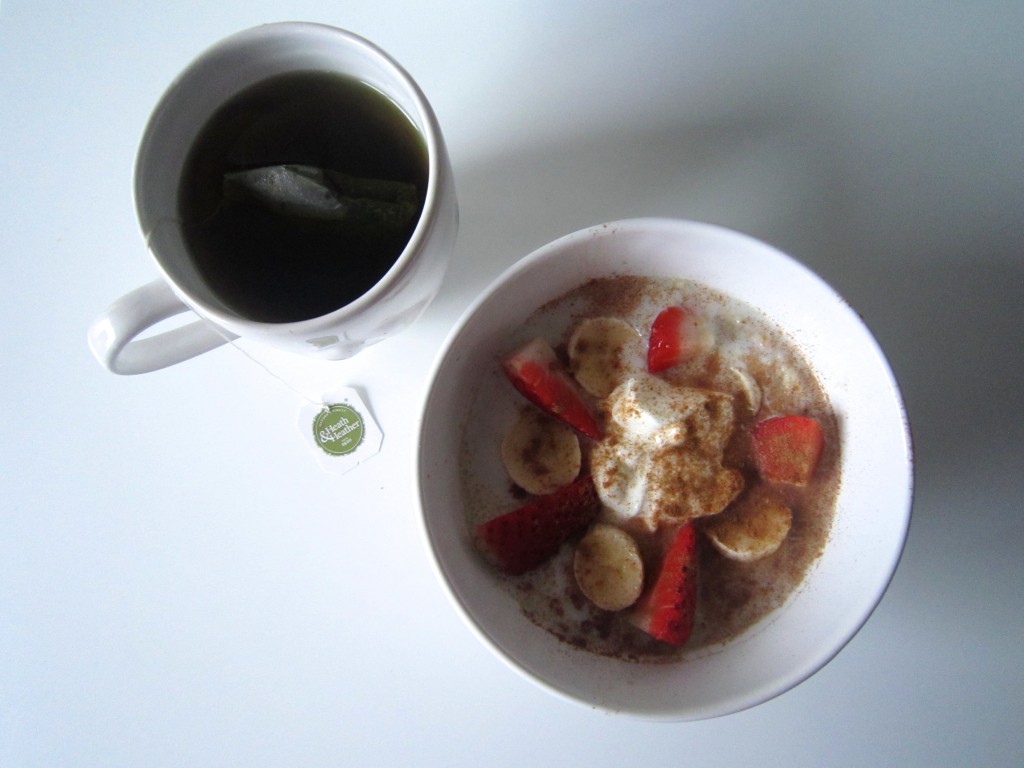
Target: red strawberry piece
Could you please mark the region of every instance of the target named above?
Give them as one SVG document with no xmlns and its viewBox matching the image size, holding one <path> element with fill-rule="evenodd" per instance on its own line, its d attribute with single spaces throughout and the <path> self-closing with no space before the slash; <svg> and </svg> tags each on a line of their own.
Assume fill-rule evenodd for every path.
<svg viewBox="0 0 1024 768">
<path fill-rule="evenodd" d="M 628 616 L 631 623 L 656 639 L 675 646 L 682 646 L 689 640 L 695 621 L 697 594 L 697 534 L 692 524 L 686 524 L 678 530 L 665 552 L 656 579 L 641 597 Z"/>
<path fill-rule="evenodd" d="M 477 539 L 484 550 L 504 572 L 515 575 L 524 573 L 537 567 L 555 555 L 567 540 L 586 529 L 597 515 L 600 505 L 593 482 L 589 476 L 584 476 L 550 494 L 541 496 L 522 506 L 478 526 L 476 530 Z"/>
<path fill-rule="evenodd" d="M 602 430 L 582 391 L 560 362 L 551 346 L 543 338 L 536 338 L 525 345 L 504 360 L 502 366 L 506 375 L 515 388 L 529 400 L 537 406 L 568 424 L 590 438 L 597 439 L 602 438 Z"/>
<path fill-rule="evenodd" d="M 659 373 L 691 358 L 700 352 L 706 350 L 711 344 L 710 330 L 699 316 L 687 309 L 679 306 L 671 306 L 661 311 L 652 324 L 649 340 L 647 361 L 648 373 Z"/>
<path fill-rule="evenodd" d="M 806 485 L 814 474 L 824 447 L 824 437 L 820 424 L 814 418 L 798 415 L 787 415 L 768 418 L 756 424 L 751 431 L 755 458 L 761 476 L 766 480 L 797 485 Z"/>
</svg>

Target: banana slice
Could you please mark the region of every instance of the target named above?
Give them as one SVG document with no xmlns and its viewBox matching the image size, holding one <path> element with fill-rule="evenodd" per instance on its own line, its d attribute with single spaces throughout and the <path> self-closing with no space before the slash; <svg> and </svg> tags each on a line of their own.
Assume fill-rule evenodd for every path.
<svg viewBox="0 0 1024 768">
<path fill-rule="evenodd" d="M 707 520 L 703 530 L 714 545 L 724 556 L 737 561 L 748 562 L 760 559 L 774 553 L 786 538 L 792 526 L 792 511 L 784 504 L 768 495 L 752 494 L 724 512 Z"/>
<path fill-rule="evenodd" d="M 599 398 L 607 397 L 628 374 L 626 357 L 637 350 L 630 350 L 631 345 L 640 345 L 641 338 L 637 330 L 622 319 L 609 317 L 583 319 L 575 328 L 569 340 L 568 351 L 571 371 L 579 383 L 592 395 Z"/>
<path fill-rule="evenodd" d="M 501 446 L 502 461 L 511 479 L 529 493 L 540 495 L 551 493 L 574 480 L 580 472 L 582 457 L 579 441 L 573 428 L 535 409 L 531 408 L 522 411 L 506 433 Z"/>
<path fill-rule="evenodd" d="M 576 547 L 573 564 L 576 581 L 584 595 L 599 608 L 609 611 L 617 611 L 629 607 L 639 598 L 643 587 L 644 572 L 642 560 L 635 540 L 627 533 L 621 529 L 605 523 L 598 523 L 592 526 Z"/>
</svg>

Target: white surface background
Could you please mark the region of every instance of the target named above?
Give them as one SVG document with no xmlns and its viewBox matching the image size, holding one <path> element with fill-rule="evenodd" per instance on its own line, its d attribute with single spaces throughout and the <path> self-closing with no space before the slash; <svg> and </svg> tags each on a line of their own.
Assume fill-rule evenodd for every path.
<svg viewBox="0 0 1024 768">
<path fill-rule="evenodd" d="M 762 2 L 582 3 L 359 2 L 83 3 L 5 0 L 0 8 L 0 226 L 3 397 L 0 556 L 0 767 L 113 766 L 613 765 L 678 766 L 1007 766 L 1024 762 L 1022 502 L 1024 273 L 1024 8 L 1018 0 L 967 2 Z M 664 726 L 608 716 L 557 700 L 517 676 L 480 646 L 455 615 L 430 569 L 413 494 L 414 444 L 427 373 L 445 334 L 474 295 L 506 265 L 557 236 L 602 221 L 644 214 L 704 219 L 746 231 L 791 252 L 825 277 L 857 307 L 884 347 L 904 390 L 917 447 L 917 499 L 907 550 L 889 592 L 865 628 L 829 666 L 791 693 L 744 713 L 708 722 Z M 452 270 L 440 296 L 416 328 L 345 363 L 320 366 L 273 364 L 277 373 L 300 391 L 324 381 L 360 388 L 386 434 L 382 453 L 343 479 L 320 472 L 296 434 L 298 395 L 231 346 L 161 373 L 123 379 L 104 372 L 86 350 L 85 328 L 107 302 L 155 276 L 135 224 L 130 190 L 134 153 L 149 111 L 176 72 L 214 40 L 244 27 L 288 18 L 348 27 L 385 47 L 414 74 L 433 103 L 451 146 L 463 222 Z"/>
</svg>

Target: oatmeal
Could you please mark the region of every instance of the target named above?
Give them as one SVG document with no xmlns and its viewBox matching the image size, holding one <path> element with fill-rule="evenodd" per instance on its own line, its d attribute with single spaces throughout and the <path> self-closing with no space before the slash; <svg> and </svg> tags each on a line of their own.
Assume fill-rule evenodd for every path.
<svg viewBox="0 0 1024 768">
<path fill-rule="evenodd" d="M 460 463 L 467 524 L 529 619 L 566 642 L 599 654 L 634 660 L 672 660 L 687 652 L 729 640 L 766 617 L 797 588 L 827 542 L 838 484 L 839 432 L 836 418 L 811 370 L 785 335 L 749 306 L 689 281 L 622 277 L 592 281 L 535 311 L 495 353 L 495 369 L 483 372 L 465 421 Z M 508 568 L 504 556 L 514 556 L 518 567 Z"/>
</svg>

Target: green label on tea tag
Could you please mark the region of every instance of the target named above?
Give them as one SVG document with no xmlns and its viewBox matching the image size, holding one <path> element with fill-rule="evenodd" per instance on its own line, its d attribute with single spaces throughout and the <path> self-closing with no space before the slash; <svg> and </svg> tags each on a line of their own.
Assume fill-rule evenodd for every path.
<svg viewBox="0 0 1024 768">
<path fill-rule="evenodd" d="M 344 404 L 333 404 L 318 413 L 313 424 L 314 439 L 323 451 L 333 456 L 343 456 L 354 452 L 361 443 L 365 433 L 362 417 L 359 412 Z"/>
<path fill-rule="evenodd" d="M 342 389 L 324 397 L 322 404 L 305 406 L 300 414 L 299 425 L 323 469 L 341 474 L 350 470 L 363 461 L 379 452 L 383 436 L 358 394 L 353 389 Z"/>
</svg>

